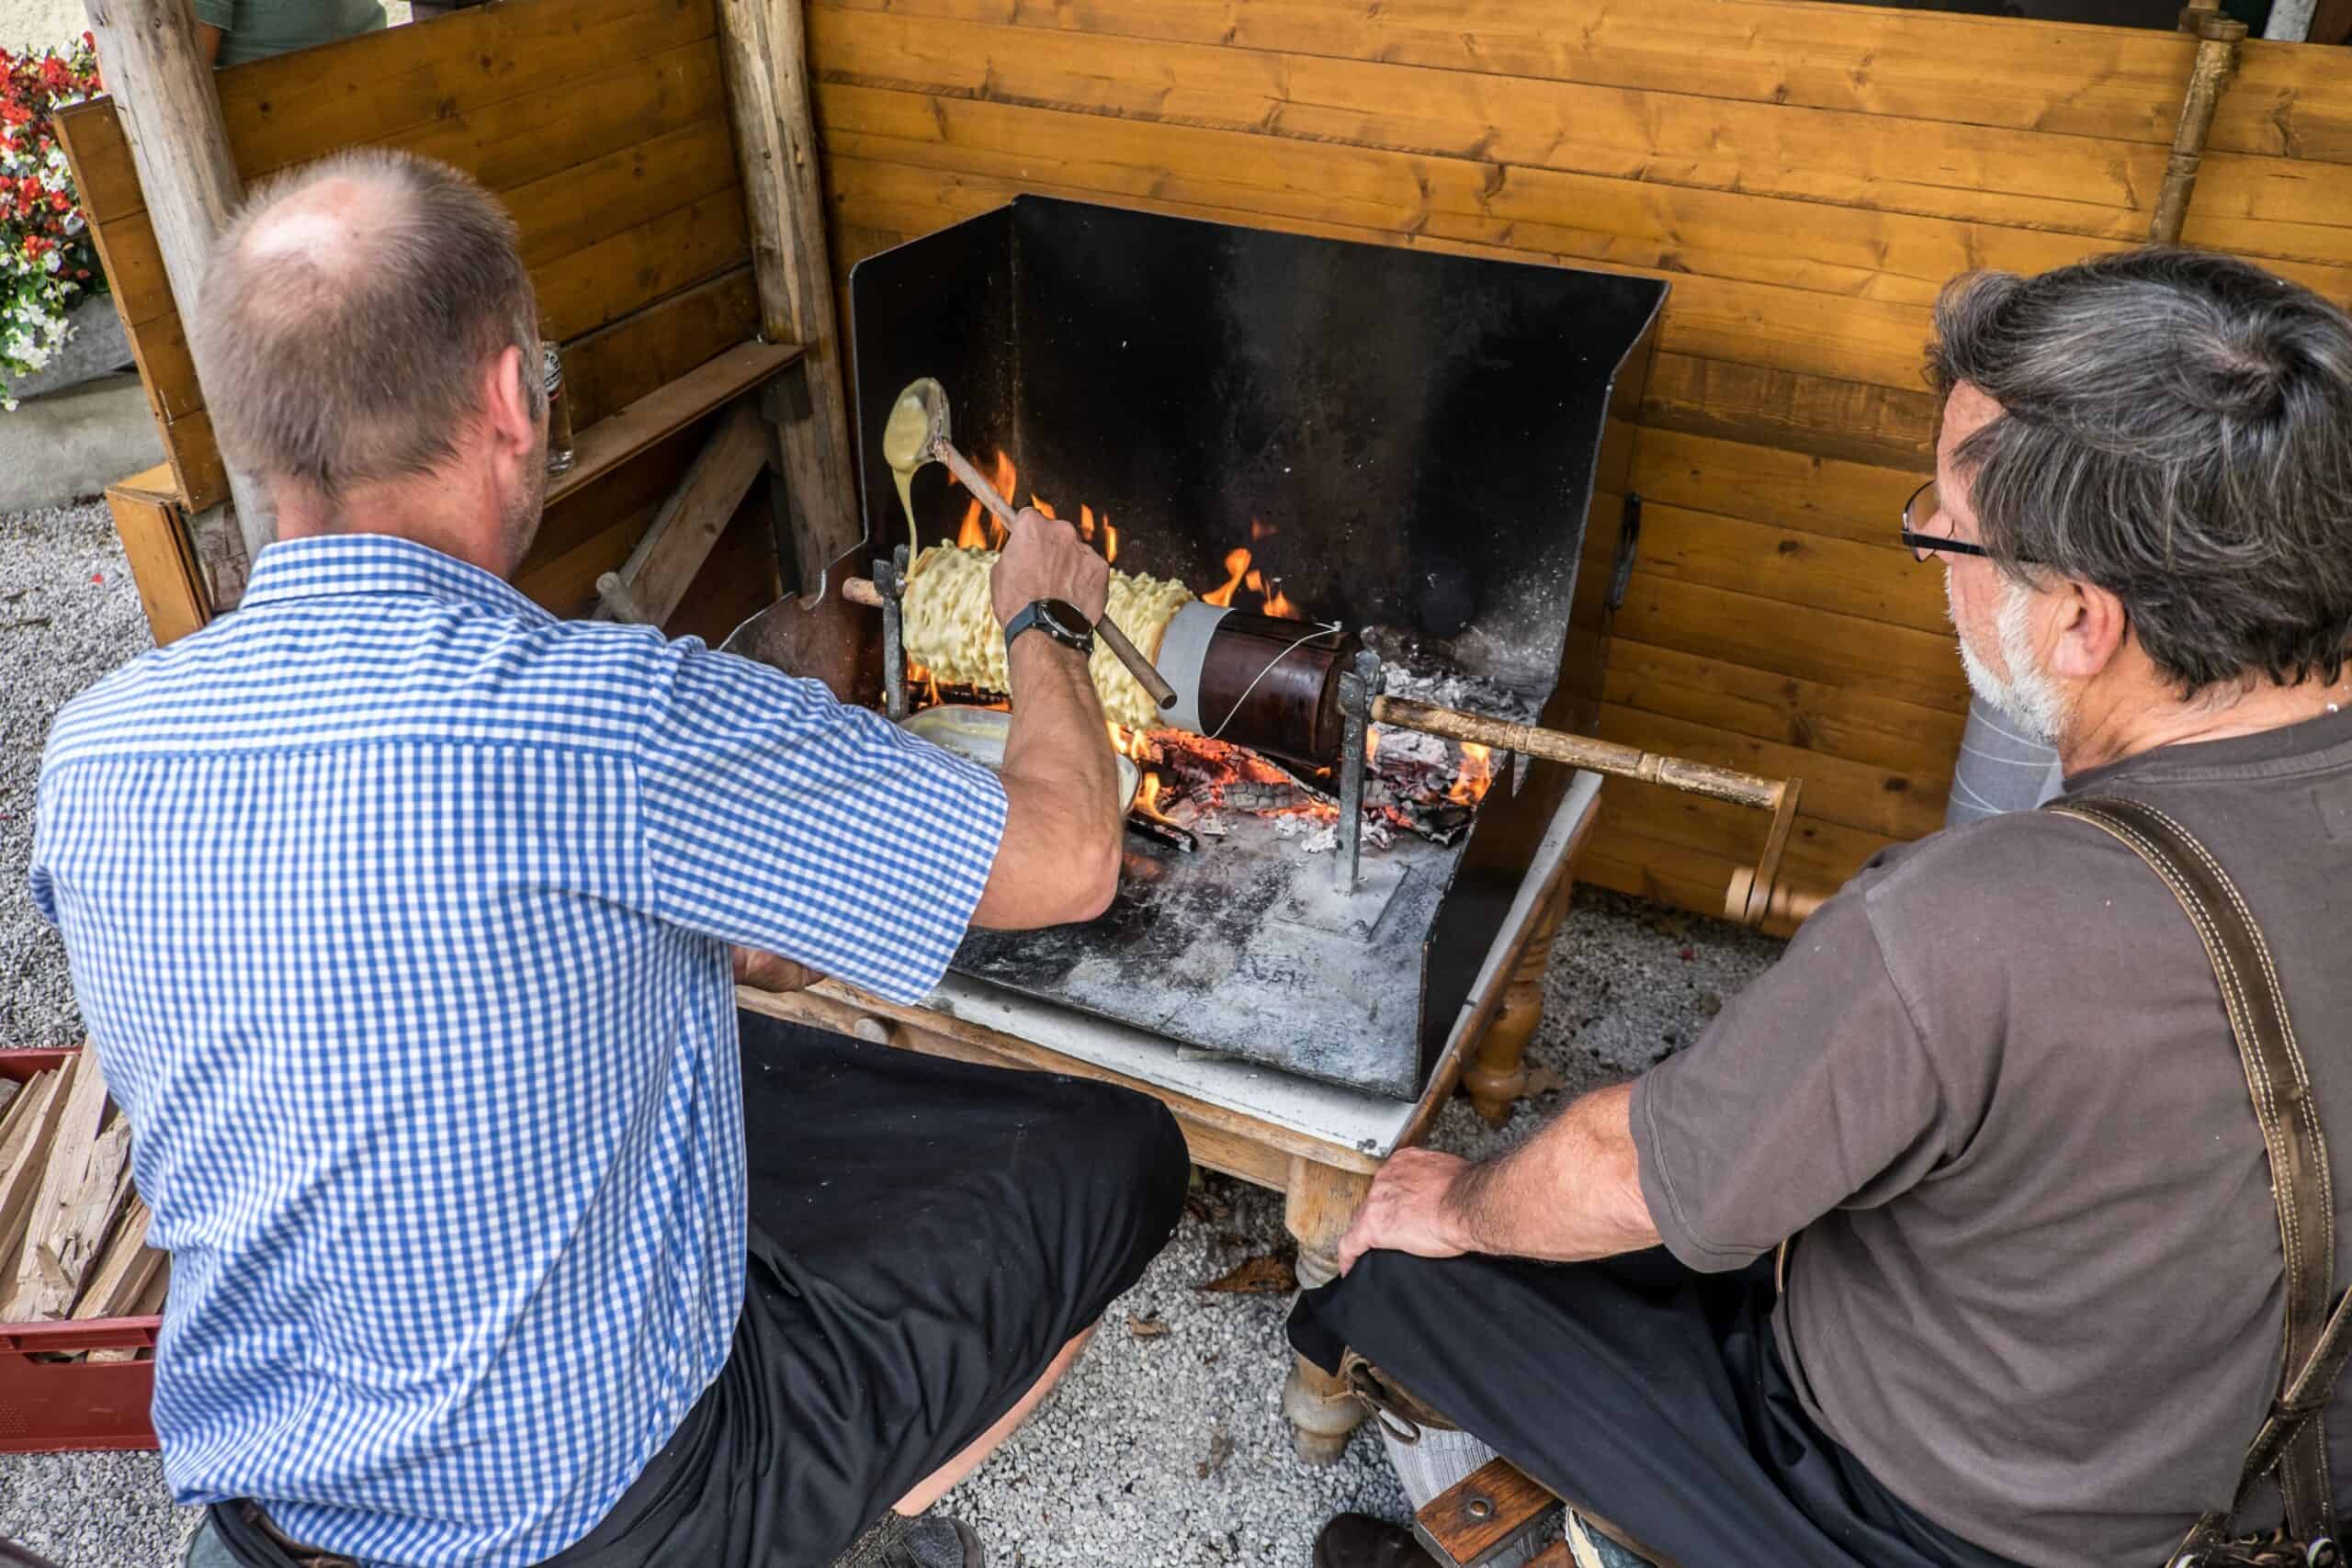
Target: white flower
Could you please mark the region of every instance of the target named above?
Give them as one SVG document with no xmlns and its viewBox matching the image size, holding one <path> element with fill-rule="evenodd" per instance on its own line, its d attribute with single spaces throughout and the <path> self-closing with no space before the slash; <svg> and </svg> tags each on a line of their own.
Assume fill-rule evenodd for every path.
<svg viewBox="0 0 2352 1568">
<path fill-rule="evenodd" d="M 51 274 L 62 272 L 63 260 L 61 251 L 52 249 L 45 253 L 42 258 L 42 266 L 45 271 Z"/>
<path fill-rule="evenodd" d="M 80 235 L 86 226 L 81 212 L 77 209 L 71 211 L 65 216 L 62 225 L 64 231 L 70 235 Z"/>
</svg>

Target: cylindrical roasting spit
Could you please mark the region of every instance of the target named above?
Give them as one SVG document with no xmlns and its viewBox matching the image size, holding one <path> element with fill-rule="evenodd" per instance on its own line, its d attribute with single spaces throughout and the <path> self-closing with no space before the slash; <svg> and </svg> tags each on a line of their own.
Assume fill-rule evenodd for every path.
<svg viewBox="0 0 2352 1568">
<path fill-rule="evenodd" d="M 1312 767 L 1341 767 L 1347 729 L 1341 682 L 1362 647 L 1358 635 L 1207 604 L 1196 600 L 1182 605 L 1170 619 L 1153 660 L 1176 700 L 1164 711 L 1164 727 L 1206 735 Z M 1774 779 L 1564 732 L 1385 695 L 1374 695 L 1363 716 L 1375 723 L 1552 760 L 1584 770 L 1649 783 L 1769 812 L 1772 818 L 1758 865 L 1735 872 L 1726 897 L 1725 918 L 1751 926 L 1804 913 L 1791 908 L 1791 890 L 1778 886 L 1779 867 L 1793 822 L 1802 781 Z M 855 578 L 843 584 L 843 596 L 854 604 L 879 607 L 884 599 L 873 581 Z"/>
<path fill-rule="evenodd" d="M 1356 634 L 1317 628 L 1310 624 L 1218 607 L 1195 600 L 1182 606 L 1170 620 L 1153 661 L 1177 699 L 1162 716 L 1164 727 L 1204 734 L 1308 766 L 1328 768 L 1339 759 L 1342 729 L 1336 678 L 1362 644 Z M 878 608 L 883 597 L 870 580 L 852 579 L 842 589 L 850 603 Z"/>
</svg>

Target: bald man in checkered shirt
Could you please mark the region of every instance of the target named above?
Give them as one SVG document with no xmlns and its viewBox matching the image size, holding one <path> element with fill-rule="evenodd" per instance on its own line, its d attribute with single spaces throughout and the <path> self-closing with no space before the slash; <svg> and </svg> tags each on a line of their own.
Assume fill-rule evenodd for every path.
<svg viewBox="0 0 2352 1568">
<path fill-rule="evenodd" d="M 1001 775 L 958 761 L 807 682 L 642 627 L 556 620 L 506 584 L 537 533 L 546 479 L 535 300 L 503 211 L 453 169 L 383 153 L 340 156 L 263 192 L 221 238 L 193 343 L 223 454 L 266 481 L 278 521 L 235 614 L 108 677 L 61 714 L 44 757 L 32 892 L 63 933 L 97 1059 L 133 1122 L 135 1177 L 175 1266 L 153 1408 L 173 1495 L 211 1507 L 188 1560 L 199 1564 L 978 1566 L 980 1542 L 928 1506 L 1010 1433 L 1173 1230 L 1187 1175 L 1182 1138 L 1156 1102 L 1102 1087 L 924 1059 L 737 1015 L 734 978 L 783 986 L 822 972 L 903 1002 L 931 990 L 970 923 L 1021 928 L 1090 919 L 1108 904 L 1120 863 L 1115 772 L 1082 652 L 1039 634 L 1012 643 L 1014 726 Z M 1065 525 L 1025 513 L 994 574 L 1000 619 L 1047 599 L 1101 615 L 1108 573 Z"/>
</svg>

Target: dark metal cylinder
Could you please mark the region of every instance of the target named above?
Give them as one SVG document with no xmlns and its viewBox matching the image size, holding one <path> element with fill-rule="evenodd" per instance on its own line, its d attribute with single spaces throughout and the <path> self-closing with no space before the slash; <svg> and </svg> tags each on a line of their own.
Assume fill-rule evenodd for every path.
<svg viewBox="0 0 2352 1568">
<path fill-rule="evenodd" d="M 1357 634 L 1322 635 L 1301 643 L 1314 629 L 1307 624 L 1237 611 L 1223 617 L 1211 636 L 1200 674 L 1197 705 L 1204 733 L 1294 761 L 1319 768 L 1337 761 L 1343 735 L 1337 679 L 1361 644 Z"/>
</svg>

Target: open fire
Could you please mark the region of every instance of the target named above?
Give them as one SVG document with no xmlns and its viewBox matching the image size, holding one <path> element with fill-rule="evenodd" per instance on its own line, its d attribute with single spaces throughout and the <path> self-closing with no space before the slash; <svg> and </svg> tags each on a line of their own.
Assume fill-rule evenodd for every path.
<svg viewBox="0 0 2352 1568">
<path fill-rule="evenodd" d="M 1302 775 L 1249 748 L 1173 728 L 1132 731 L 1114 722 L 1107 726 L 1113 748 L 1136 763 L 1143 774 L 1129 821 L 1155 840 L 1189 851 L 1227 832 L 1223 813 L 1297 821 L 1300 847 L 1311 852 L 1334 847 L 1340 810 L 1330 769 Z M 1487 747 L 1373 727 L 1364 811 L 1367 845 L 1384 848 L 1398 830 L 1447 845 L 1461 838 L 1493 779 L 1493 763 Z M 1198 596 L 1208 604 L 1230 608 L 1239 592 L 1257 595 L 1259 613 L 1282 619 L 1305 619 L 1250 548 L 1237 548 L 1225 556 L 1226 581 Z M 947 702 L 1002 708 L 1003 695 L 940 684 L 930 671 L 910 660 L 907 678 L 917 708 Z M 1006 529 L 974 498 L 967 502 L 956 541 L 965 548 L 1002 548 Z M 1076 528 L 1113 563 L 1118 558 L 1119 534 L 1108 515 L 1081 503 Z M 987 478 L 1000 495 L 1011 501 L 1017 483 L 1017 468 L 1001 449 Z M 1253 519 L 1250 537 L 1258 546 L 1278 536 L 1278 527 Z M 1049 517 L 1058 515 L 1050 503 L 1032 493 L 1029 503 Z"/>
</svg>

